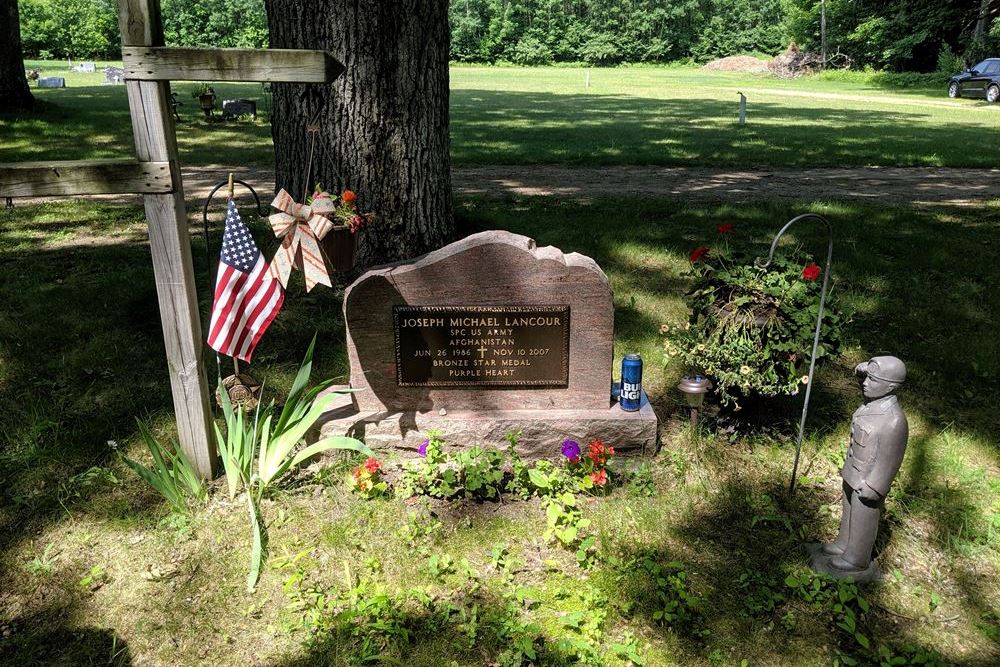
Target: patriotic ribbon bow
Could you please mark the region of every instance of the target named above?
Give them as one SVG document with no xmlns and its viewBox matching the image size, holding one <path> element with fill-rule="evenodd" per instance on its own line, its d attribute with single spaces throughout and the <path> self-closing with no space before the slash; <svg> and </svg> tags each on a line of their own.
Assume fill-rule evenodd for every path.
<svg viewBox="0 0 1000 667">
<path fill-rule="evenodd" d="M 269 268 L 271 275 L 285 287 L 293 268 L 299 268 L 304 274 L 306 290 L 310 291 L 317 284 L 332 285 L 320 248 L 319 243 L 334 225 L 327 216 L 335 210 L 336 206 L 331 196 L 325 192 L 315 194 L 312 206 L 297 203 L 283 188 L 270 205 L 279 211 L 268 218 L 275 235 L 281 240 L 281 246 L 275 254 Z"/>
</svg>

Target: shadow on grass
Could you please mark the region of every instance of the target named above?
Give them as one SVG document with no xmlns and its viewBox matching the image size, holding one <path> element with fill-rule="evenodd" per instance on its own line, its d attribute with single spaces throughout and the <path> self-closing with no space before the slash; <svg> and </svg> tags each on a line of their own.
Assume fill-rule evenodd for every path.
<svg viewBox="0 0 1000 667">
<path fill-rule="evenodd" d="M 75 667 L 81 665 L 106 665 L 110 667 L 128 667 L 134 663 L 127 643 L 111 629 L 87 627 L 68 627 L 65 623 L 65 608 L 54 611 L 44 611 L 28 616 L 16 618 L 5 623 L 11 635 L 0 640 L 0 663 L 28 667 Z"/>
<path fill-rule="evenodd" d="M 172 401 L 152 266 L 144 235 L 142 210 L 136 207 L 70 203 L 42 207 L 28 206 L 0 212 L 0 301 L 0 400 L 5 407 L 0 439 L 0 552 L 11 553 L 28 533 L 14 528 L 30 516 L 36 527 L 68 517 L 70 511 L 124 520 L 148 510 L 158 514 L 163 508 L 155 495 L 116 494 L 113 477 L 87 484 L 85 504 L 75 486 L 79 475 L 93 466 L 111 465 L 115 455 L 108 442 L 126 446 L 136 438 L 135 418 L 150 420 L 158 432 L 172 433 Z M 314 332 L 319 332 L 314 377 L 343 377 L 346 373 L 339 291 L 320 290 L 304 295 L 300 279 L 290 282 L 291 297 L 259 346 L 249 370 L 270 387 L 268 393 L 275 397 L 288 385 Z M 205 249 L 200 237 L 194 237 L 192 250 L 203 329 L 211 307 Z M 93 205 L 100 211 L 117 210 L 114 225 L 124 232 L 108 237 L 106 228 L 85 213 Z M 274 238 L 262 220 L 253 224 L 261 245 Z M 68 230 L 66 219 L 83 220 L 83 241 Z M 215 355 L 206 350 L 205 361 L 210 379 L 216 377 Z M 34 221 L 43 214 L 47 218 L 64 217 L 47 222 Z M 217 245 L 219 236 L 216 228 L 211 239 Z"/>
</svg>

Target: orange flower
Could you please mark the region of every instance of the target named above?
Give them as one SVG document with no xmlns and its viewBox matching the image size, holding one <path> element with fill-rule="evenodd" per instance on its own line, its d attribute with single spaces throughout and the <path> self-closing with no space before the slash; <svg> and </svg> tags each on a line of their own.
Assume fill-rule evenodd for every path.
<svg viewBox="0 0 1000 667">
<path fill-rule="evenodd" d="M 354 207 L 357 199 L 357 195 L 351 190 L 344 190 L 341 195 L 342 201 L 349 206 Z"/>
<path fill-rule="evenodd" d="M 373 475 L 380 470 L 381 466 L 379 461 L 373 457 L 369 457 L 364 463 L 364 467 L 369 473 Z"/>
<path fill-rule="evenodd" d="M 605 469 L 601 469 L 591 474 L 591 479 L 594 484 L 599 487 L 605 486 L 607 482 L 607 474 Z"/>
</svg>

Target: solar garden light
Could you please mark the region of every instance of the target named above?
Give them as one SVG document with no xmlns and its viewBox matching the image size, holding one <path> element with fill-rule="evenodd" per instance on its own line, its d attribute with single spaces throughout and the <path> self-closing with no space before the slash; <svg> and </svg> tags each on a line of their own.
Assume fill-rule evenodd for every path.
<svg viewBox="0 0 1000 667">
<path fill-rule="evenodd" d="M 690 417 L 691 427 L 696 426 L 698 421 L 698 411 L 703 406 L 705 394 L 710 390 L 712 386 L 710 381 L 705 376 L 699 375 L 685 375 L 678 385 L 678 389 L 684 394 L 688 405 L 691 411 Z"/>
</svg>

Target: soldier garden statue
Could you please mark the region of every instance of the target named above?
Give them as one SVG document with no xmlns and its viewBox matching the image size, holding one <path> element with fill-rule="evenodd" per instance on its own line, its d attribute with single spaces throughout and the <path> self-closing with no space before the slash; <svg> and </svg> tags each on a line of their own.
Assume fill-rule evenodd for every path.
<svg viewBox="0 0 1000 667">
<path fill-rule="evenodd" d="M 895 394 L 905 379 L 906 371 L 903 361 L 891 356 L 879 356 L 858 365 L 855 370 L 861 385 L 865 403 L 853 415 L 849 448 L 841 474 L 843 482 L 842 515 L 839 533 L 834 543 L 811 546 L 813 569 L 840 578 L 850 577 L 857 581 L 870 581 L 879 578 L 880 572 L 877 561 L 872 559 L 882 504 L 902 462 L 908 438 L 908 423 Z"/>
</svg>

